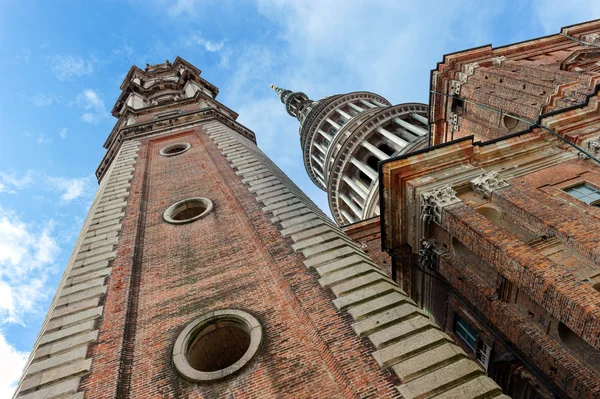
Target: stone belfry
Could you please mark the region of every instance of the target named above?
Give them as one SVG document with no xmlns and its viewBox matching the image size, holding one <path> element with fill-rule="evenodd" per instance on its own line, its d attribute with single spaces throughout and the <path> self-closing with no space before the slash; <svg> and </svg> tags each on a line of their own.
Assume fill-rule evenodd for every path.
<svg viewBox="0 0 600 399">
<path fill-rule="evenodd" d="M 97 171 L 99 188 L 17 389 L 14 398 L 155 398 L 159 397 L 246 398 L 430 398 L 503 398 L 500 388 L 392 282 L 371 258 L 327 217 L 257 147 L 254 133 L 236 122 L 237 114 L 216 100 L 219 89 L 200 77 L 200 70 L 179 57 L 173 62 L 130 69 L 121 86 L 122 91 L 112 111 L 117 121 L 106 142 L 107 152 Z M 411 104 L 402 115 L 379 96 L 359 93 L 309 103 L 305 95 L 285 94 L 290 113 L 310 119 L 329 105 L 349 114 L 343 107 L 351 103 L 369 118 L 349 118 L 349 123 L 367 127 L 374 115 L 402 120 L 411 136 L 397 135 L 396 146 L 383 150 L 379 142 L 367 141 L 381 152 L 411 147 L 424 135 L 423 106 Z M 352 153 L 367 175 L 372 168 L 355 147 Z M 320 169 L 323 189 L 334 169 Z M 340 218 L 353 209 L 338 204 Z M 360 105 L 350 101 L 352 96 L 366 101 Z M 332 121 L 343 131 L 339 117 Z M 307 147 L 306 156 L 318 155 Z"/>
</svg>

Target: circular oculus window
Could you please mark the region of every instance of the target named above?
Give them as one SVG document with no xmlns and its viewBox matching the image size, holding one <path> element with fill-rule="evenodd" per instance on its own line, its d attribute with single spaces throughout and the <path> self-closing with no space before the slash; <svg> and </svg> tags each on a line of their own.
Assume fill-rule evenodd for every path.
<svg viewBox="0 0 600 399">
<path fill-rule="evenodd" d="M 180 201 L 167 208 L 163 214 L 163 219 L 167 222 L 173 224 L 182 224 L 191 222 L 201 218 L 213 210 L 213 202 L 206 198 L 196 197 L 198 198 L 191 198 Z"/>
<path fill-rule="evenodd" d="M 181 154 L 188 150 L 191 146 L 189 143 L 177 143 L 169 145 L 168 145 L 162 148 L 159 153 L 163 156 L 173 156 Z"/>
<path fill-rule="evenodd" d="M 240 370 L 252 359 L 257 352 L 263 337 L 262 327 L 255 317 L 244 311 L 232 309 L 214 311 L 203 315 L 188 325 L 182 332 L 176 340 L 173 351 L 173 361 L 176 368 L 182 376 L 192 381 L 205 382 L 222 379 Z"/>
</svg>

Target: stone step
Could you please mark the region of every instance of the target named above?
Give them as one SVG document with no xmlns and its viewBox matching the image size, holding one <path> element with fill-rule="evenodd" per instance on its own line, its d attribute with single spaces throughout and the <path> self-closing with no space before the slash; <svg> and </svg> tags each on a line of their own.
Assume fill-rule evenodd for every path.
<svg viewBox="0 0 600 399">
<path fill-rule="evenodd" d="M 360 256 L 356 249 L 345 245 L 340 248 L 333 250 L 327 252 L 316 256 L 313 256 L 308 259 L 304 261 L 305 266 L 309 268 L 314 268 L 326 265 L 346 256 L 356 254 Z"/>
<path fill-rule="evenodd" d="M 323 277 L 318 280 L 320 284 L 324 287 L 329 287 L 333 285 L 342 283 L 352 279 L 354 279 L 365 274 L 374 272 L 375 271 L 373 266 L 365 263 L 360 263 L 353 266 L 349 267 L 330 273 Z"/>
<path fill-rule="evenodd" d="M 392 291 L 397 290 L 398 287 L 388 282 L 382 282 L 354 292 L 345 296 L 338 298 L 333 301 L 334 305 L 340 310 L 344 310 L 358 305 L 376 298 L 381 297 Z M 352 308 L 348 312 L 352 314 Z"/>
<path fill-rule="evenodd" d="M 47 359 L 31 363 L 27 370 L 27 377 L 35 374 L 61 365 L 79 360 L 84 359 L 87 351 L 87 347 L 83 346 L 75 349 L 58 355 L 53 356 Z"/>
<path fill-rule="evenodd" d="M 504 398 L 509 399 L 509 396 L 504 395 L 499 387 L 492 379 L 482 375 L 473 379 L 469 380 L 464 383 L 441 394 L 434 397 L 437 399 L 473 398 L 482 399 L 499 399 Z"/>
<path fill-rule="evenodd" d="M 447 391 L 479 376 L 483 376 L 482 370 L 470 359 L 463 358 L 457 361 L 414 380 L 397 387 L 404 398 L 409 399 L 423 399 L 430 398 Z"/>
<path fill-rule="evenodd" d="M 433 347 L 449 342 L 450 338 L 445 334 L 439 330 L 435 329 L 428 329 L 388 346 L 374 352 L 373 355 L 375 359 L 381 367 L 387 367 L 423 352 Z"/>
<path fill-rule="evenodd" d="M 336 297 L 340 297 L 346 295 L 363 287 L 375 284 L 379 282 L 384 280 L 389 281 L 385 276 L 380 273 L 376 271 L 372 271 L 367 274 L 360 276 L 339 284 L 334 285 L 330 287 L 332 291 Z"/>
<path fill-rule="evenodd" d="M 461 348 L 454 344 L 448 342 L 396 364 L 391 367 L 404 384 L 405 383 L 422 376 L 457 360 L 462 357 L 466 358 L 467 356 Z"/>
<path fill-rule="evenodd" d="M 348 311 L 355 321 L 359 321 L 369 316 L 383 311 L 407 300 L 406 296 L 397 291 L 400 289 L 396 286 L 386 281 L 371 287 L 376 287 L 380 285 L 388 288 L 387 292 L 379 297 L 356 306 L 351 307 Z M 387 287 L 391 285 L 391 288 Z M 370 287 L 366 289 L 372 288 Z"/>
<path fill-rule="evenodd" d="M 86 359 L 78 361 L 50 370 L 46 371 L 37 375 L 24 379 L 21 385 L 21 391 L 24 391 L 70 377 L 83 374 L 89 371 L 91 367 L 92 359 Z"/>
<path fill-rule="evenodd" d="M 80 377 L 76 377 L 74 378 L 68 379 L 41 389 L 32 392 L 27 394 L 20 394 L 17 399 L 42 399 L 58 397 L 62 397 L 67 394 L 74 393 L 77 391 L 80 381 Z"/>
<path fill-rule="evenodd" d="M 319 274 L 324 277 L 331 273 L 333 273 L 352 266 L 361 263 L 367 263 L 364 257 L 358 254 L 352 254 L 352 255 L 339 259 L 335 261 L 322 266 L 317 267 L 316 269 Z"/>
<path fill-rule="evenodd" d="M 424 314 L 424 312 L 416 306 L 414 304 L 409 298 L 406 298 L 406 302 L 402 303 L 395 307 L 376 314 L 353 324 L 353 328 L 358 335 L 362 337 L 386 327 L 401 320 L 412 317 L 419 314 Z"/>
<path fill-rule="evenodd" d="M 405 319 L 398 323 L 385 328 L 370 335 L 368 337 L 377 349 L 380 349 L 403 339 L 411 335 L 417 334 L 422 331 L 433 328 L 437 328 L 437 326 L 426 317 L 419 315 L 416 317 Z"/>
<path fill-rule="evenodd" d="M 68 350 L 76 347 L 96 340 L 98 336 L 98 329 L 93 331 L 88 331 L 82 334 L 71 336 L 67 339 L 38 347 L 38 348 L 35 352 L 35 359 L 43 358 L 50 355 L 54 355 Z"/>
<path fill-rule="evenodd" d="M 93 329 L 95 321 L 93 320 L 88 320 L 76 325 L 53 332 L 49 333 L 45 332 L 40 339 L 39 345 L 43 345 L 47 344 L 51 342 L 59 341 L 87 331 L 91 331 Z"/>
<path fill-rule="evenodd" d="M 331 230 L 331 228 L 327 228 L 327 229 L 321 232 L 321 233 L 309 238 L 305 238 L 298 240 L 294 240 L 294 236 L 291 238 L 296 242 L 291 247 L 296 251 L 303 250 L 312 246 L 334 240 L 339 238 L 343 239 L 343 236 L 339 233 Z"/>
</svg>

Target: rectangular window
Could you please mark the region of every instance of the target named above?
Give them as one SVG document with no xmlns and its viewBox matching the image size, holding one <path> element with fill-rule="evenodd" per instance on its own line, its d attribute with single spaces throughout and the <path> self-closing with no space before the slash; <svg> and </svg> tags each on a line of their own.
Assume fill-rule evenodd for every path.
<svg viewBox="0 0 600 399">
<path fill-rule="evenodd" d="M 474 328 L 472 327 L 463 319 L 457 315 L 455 317 L 454 330 L 455 334 L 471 349 L 471 351 L 475 352 L 476 345 L 478 334 Z"/>
<path fill-rule="evenodd" d="M 600 190 L 597 189 L 585 183 L 583 183 L 575 186 L 564 189 L 565 192 L 578 199 L 588 204 L 595 206 L 600 206 Z"/>
</svg>

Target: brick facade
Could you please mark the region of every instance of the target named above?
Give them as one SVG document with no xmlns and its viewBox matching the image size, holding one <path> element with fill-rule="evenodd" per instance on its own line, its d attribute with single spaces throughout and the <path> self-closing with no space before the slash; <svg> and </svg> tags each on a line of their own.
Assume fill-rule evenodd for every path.
<svg viewBox="0 0 600 399">
<path fill-rule="evenodd" d="M 494 49 L 488 46 L 447 55 L 432 74 L 431 139 L 435 147 L 382 164 L 382 240 L 385 248 L 407 264 L 400 275 L 402 285 L 471 356 L 486 365 L 487 373 L 515 398 L 591 398 L 600 396 L 600 305 L 599 208 L 575 198 L 565 190 L 585 183 L 592 189 L 599 189 L 600 165 L 581 151 L 594 155 L 597 151 L 598 89 L 600 75 L 595 58 L 600 23 L 596 21 L 564 28 L 560 34 Z"/>
</svg>

